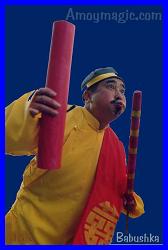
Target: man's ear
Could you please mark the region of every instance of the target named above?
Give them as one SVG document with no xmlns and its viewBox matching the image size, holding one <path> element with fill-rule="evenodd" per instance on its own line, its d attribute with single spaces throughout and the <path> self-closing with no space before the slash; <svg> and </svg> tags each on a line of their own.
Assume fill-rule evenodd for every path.
<svg viewBox="0 0 168 250">
<path fill-rule="evenodd" d="M 86 89 L 83 93 L 82 97 L 83 101 L 87 103 L 88 102 L 91 100 L 91 93 L 87 90 Z"/>
</svg>

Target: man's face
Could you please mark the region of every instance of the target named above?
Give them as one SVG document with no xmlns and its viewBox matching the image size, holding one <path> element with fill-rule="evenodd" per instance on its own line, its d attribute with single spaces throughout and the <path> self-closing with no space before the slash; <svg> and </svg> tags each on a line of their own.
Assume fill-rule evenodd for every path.
<svg viewBox="0 0 168 250">
<path fill-rule="evenodd" d="M 100 117 L 106 118 L 111 121 L 115 119 L 121 115 L 124 111 L 126 107 L 125 88 L 123 81 L 117 78 L 113 77 L 100 81 L 95 92 L 91 94 L 90 98 L 91 102 L 92 110 L 95 114 L 95 111 L 99 116 Z"/>
</svg>

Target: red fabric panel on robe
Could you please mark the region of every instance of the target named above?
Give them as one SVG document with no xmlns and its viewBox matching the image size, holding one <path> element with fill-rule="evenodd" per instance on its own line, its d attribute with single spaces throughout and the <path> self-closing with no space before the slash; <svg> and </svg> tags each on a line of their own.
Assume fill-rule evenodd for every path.
<svg viewBox="0 0 168 250">
<path fill-rule="evenodd" d="M 107 128 L 105 132 L 100 153 L 98 163 L 97 170 L 95 178 L 86 206 L 84 210 L 74 238 L 73 245 L 81 244 L 86 245 L 97 245 L 101 244 L 105 245 L 109 244 L 112 240 L 115 228 L 116 225 L 123 207 L 123 195 L 126 190 L 126 164 L 125 153 L 124 148 L 122 144 L 111 128 Z"/>
</svg>

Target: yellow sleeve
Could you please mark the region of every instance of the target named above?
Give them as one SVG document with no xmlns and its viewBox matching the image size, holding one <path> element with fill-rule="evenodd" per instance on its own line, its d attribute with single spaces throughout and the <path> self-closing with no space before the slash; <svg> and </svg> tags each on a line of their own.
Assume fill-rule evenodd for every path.
<svg viewBox="0 0 168 250">
<path fill-rule="evenodd" d="M 129 217 L 134 218 L 136 218 L 140 216 L 145 213 L 144 209 L 144 205 L 143 201 L 140 196 L 139 196 L 134 192 L 133 191 L 133 196 L 135 200 L 136 204 L 136 206 L 134 212 L 130 213 L 129 212 Z M 126 210 L 124 209 L 123 208 L 122 213 L 127 214 Z"/>
<path fill-rule="evenodd" d="M 39 122 L 39 117 L 32 118 L 28 111 L 28 107 L 30 103 L 29 98 L 33 93 L 33 91 L 30 92 L 25 94 L 18 99 L 16 100 L 6 107 L 5 111 L 6 121 L 5 126 L 6 124 L 6 152 L 7 154 L 18 155 L 33 155 L 37 153 L 38 135 L 39 127 L 38 120 Z"/>
</svg>

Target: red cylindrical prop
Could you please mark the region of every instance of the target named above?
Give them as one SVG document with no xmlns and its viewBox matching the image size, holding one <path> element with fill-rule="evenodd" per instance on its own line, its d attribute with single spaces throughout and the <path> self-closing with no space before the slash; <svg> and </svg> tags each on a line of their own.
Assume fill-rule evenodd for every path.
<svg viewBox="0 0 168 250">
<path fill-rule="evenodd" d="M 68 97 L 70 76 L 72 56 L 74 39 L 75 29 L 74 25 L 66 21 L 57 21 L 53 23 L 52 36 L 50 50 L 47 75 L 46 82 L 46 87 L 49 87 L 57 93 L 55 100 L 59 102 L 61 106 L 59 110 L 59 115 L 56 117 L 51 117 L 43 114 L 40 123 L 39 139 L 38 152 L 38 158 L 37 167 L 44 169 L 55 169 L 61 167 L 61 159 L 64 136 L 65 121 L 67 105 Z"/>
<path fill-rule="evenodd" d="M 136 161 L 138 144 L 138 140 L 140 124 L 141 107 L 142 99 L 142 92 L 140 91 L 135 91 L 133 95 L 132 106 L 131 121 L 130 132 L 129 143 L 128 162 L 127 169 L 128 173 L 127 178 L 127 193 L 129 194 L 133 192 L 134 190 L 134 184 L 136 165 Z"/>
</svg>

